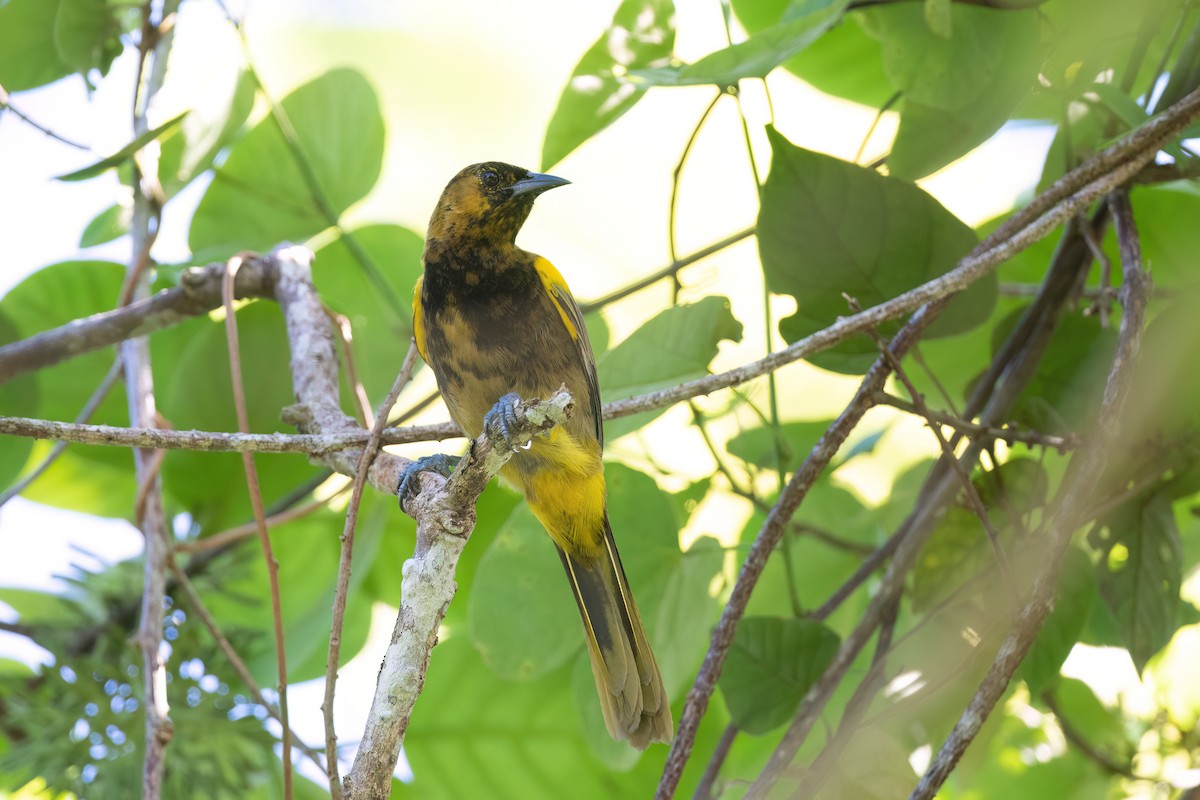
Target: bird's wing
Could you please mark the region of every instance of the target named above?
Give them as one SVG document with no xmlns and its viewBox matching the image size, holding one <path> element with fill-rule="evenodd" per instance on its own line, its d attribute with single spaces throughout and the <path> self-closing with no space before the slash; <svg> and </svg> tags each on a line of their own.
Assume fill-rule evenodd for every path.
<svg viewBox="0 0 1200 800">
<path fill-rule="evenodd" d="M 603 423 L 601 397 L 597 377 L 594 357 L 588 338 L 582 312 L 559 271 L 546 258 L 538 257 L 535 262 L 535 269 L 549 297 L 554 304 L 567 330 L 579 348 L 588 390 L 591 411 L 593 415 L 596 435 L 599 441 L 603 445 Z"/>
<path fill-rule="evenodd" d="M 421 299 L 421 293 L 423 281 L 423 275 L 417 279 L 414 291 L 413 304 L 413 336 L 419 353 L 425 362 L 429 363 L 426 347 L 425 329 Z"/>
</svg>

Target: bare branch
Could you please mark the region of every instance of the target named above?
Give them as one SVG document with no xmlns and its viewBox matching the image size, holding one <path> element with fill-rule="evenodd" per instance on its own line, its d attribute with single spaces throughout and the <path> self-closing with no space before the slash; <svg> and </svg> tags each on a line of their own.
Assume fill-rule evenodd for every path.
<svg viewBox="0 0 1200 800">
<path fill-rule="evenodd" d="M 1070 537 L 1085 518 L 1116 439 L 1131 382 L 1133 362 L 1140 347 L 1145 311 L 1148 278 L 1142 267 L 1140 246 L 1126 191 L 1118 191 L 1111 200 L 1122 257 L 1122 317 L 1116 355 L 1109 374 L 1097 428 L 1097 435 L 1073 458 L 1065 480 L 1037 539 L 1049 540 L 1045 564 L 1035 580 L 1030 599 L 1019 614 L 989 670 L 963 714 L 911 795 L 909 800 L 925 800 L 934 796 L 976 735 L 1008 685 L 1053 606 L 1053 597 Z"/>
<path fill-rule="evenodd" d="M 144 580 L 138 641 L 143 657 L 145 736 L 142 781 L 142 800 L 159 800 L 162 790 L 165 750 L 174 733 L 169 711 L 162 637 L 166 578 L 170 556 L 168 534 L 159 469 L 163 453 L 139 449 L 134 451 L 135 470 L 139 488 L 135 514 L 145 539 Z M 150 295 L 150 254 L 160 219 L 159 191 L 157 185 L 158 145 L 154 142 L 135 154 L 133 184 L 134 206 L 131 227 L 132 255 L 119 301 L 121 305 Z M 150 4 L 142 10 L 143 34 L 139 45 L 139 83 L 134 89 L 133 112 L 135 134 L 140 135 L 149 130 L 147 111 L 163 83 L 167 58 L 173 42 L 173 28 L 160 38 L 146 35 L 152 25 Z M 154 427 L 157 416 L 149 343 L 145 335 L 125 340 L 121 348 L 131 426 L 147 428 Z M 160 21 L 174 15 L 180 0 L 167 0 L 162 4 Z M 147 64 L 151 68 L 143 88 L 140 77 Z"/>
<path fill-rule="evenodd" d="M 334 699 L 340 655 L 341 638 L 351 574 L 351 563 L 355 529 L 368 469 L 379 451 L 382 431 L 399 395 L 411 377 L 419 353 L 414 340 L 388 395 L 376 414 L 370 438 L 359 459 L 353 482 L 352 493 L 342 534 L 339 567 L 335 591 L 325 679 L 324 697 L 322 706 L 326 737 L 327 774 L 333 799 L 340 800 L 342 792 L 339 776 L 334 717 Z"/>
<path fill-rule="evenodd" d="M 346 800 L 386 800 L 390 793 L 392 776 L 416 698 L 420 694 L 441 620 L 456 590 L 453 571 L 475 523 L 475 501 L 487 483 L 514 454 L 501 440 L 495 443 L 485 429 L 448 480 L 429 472 L 418 473 L 422 491 L 409 499 L 406 509 L 417 521 L 417 536 L 414 556 L 404 564 L 400 610 L 391 642 L 384 657 L 366 728 L 344 787 Z M 522 443 L 566 420 L 574 408 L 570 394 L 562 388 L 548 400 L 518 405 L 515 439 Z"/>
<path fill-rule="evenodd" d="M 66 359 L 115 344 L 132 337 L 143 336 L 221 307 L 221 279 L 226 264 L 221 262 L 185 270 L 180 276 L 180 285 L 148 297 L 138 298 L 127 306 L 83 318 L 0 347 L 0 382 L 8 381 L 26 372 L 52 365 Z M 237 276 L 235 295 L 240 298 L 273 296 L 273 270 L 269 269 L 266 257 L 247 257 Z"/>
<path fill-rule="evenodd" d="M 751 594 L 769 558 L 787 529 L 787 524 L 813 484 L 824 471 L 846 438 L 871 406 L 874 395 L 882 389 L 891 370 L 886 360 L 881 357 L 871 367 L 851 402 L 820 439 L 784 489 L 747 554 L 728 602 L 713 633 L 711 644 L 693 685 L 689 691 L 655 797 L 659 800 L 666 800 L 673 796 L 692 749 L 697 731 L 721 672 L 738 624 L 744 613 Z M 894 339 L 893 346 L 897 356 L 902 356 L 937 315 L 946 302 L 938 301 L 918 312 Z"/>
</svg>

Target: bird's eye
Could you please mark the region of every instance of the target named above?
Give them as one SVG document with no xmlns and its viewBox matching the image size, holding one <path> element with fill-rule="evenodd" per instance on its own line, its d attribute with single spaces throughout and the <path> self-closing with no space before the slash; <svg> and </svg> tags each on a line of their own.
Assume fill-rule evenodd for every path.
<svg viewBox="0 0 1200 800">
<path fill-rule="evenodd" d="M 500 179 L 498 174 L 495 171 L 487 170 L 480 173 L 480 180 L 485 187 L 490 189 L 495 188 L 498 184 Z"/>
</svg>

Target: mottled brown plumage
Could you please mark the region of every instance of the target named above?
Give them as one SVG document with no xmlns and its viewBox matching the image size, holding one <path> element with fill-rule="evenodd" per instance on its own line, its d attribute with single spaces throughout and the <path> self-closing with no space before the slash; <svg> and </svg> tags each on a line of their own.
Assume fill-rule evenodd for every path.
<svg viewBox="0 0 1200 800">
<path fill-rule="evenodd" d="M 432 216 L 423 259 L 425 271 L 414 298 L 414 328 L 420 353 L 432 368 L 452 418 L 473 438 L 483 430 L 485 416 L 504 395 L 514 392 L 522 398 L 547 397 L 564 384 L 574 395 L 579 412 L 569 421 L 512 458 L 500 474 L 520 490 L 557 547 L 581 615 L 604 718 L 611 735 L 644 749 L 652 741 L 669 741 L 673 731 L 668 699 L 622 566 L 607 518 L 602 458 L 603 434 L 595 366 L 581 313 L 560 273 L 545 259 L 517 247 L 514 241 L 538 194 L 567 181 L 494 161 L 464 168 L 446 187 Z"/>
</svg>

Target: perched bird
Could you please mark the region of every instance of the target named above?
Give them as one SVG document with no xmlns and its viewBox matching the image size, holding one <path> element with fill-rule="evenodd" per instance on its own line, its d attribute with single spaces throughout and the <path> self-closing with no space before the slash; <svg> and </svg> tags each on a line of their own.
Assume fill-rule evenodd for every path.
<svg viewBox="0 0 1200 800">
<path fill-rule="evenodd" d="M 539 194 L 570 182 L 503 163 L 489 162 L 463 168 L 447 185 L 431 217 L 423 256 L 424 272 L 414 296 L 414 333 L 420 354 L 431 367 L 451 416 L 470 437 L 479 436 L 489 419 L 507 434 L 516 399 L 547 398 L 564 384 L 576 400 L 577 413 L 565 424 L 533 440 L 528 449 L 516 452 L 500 474 L 522 493 L 558 550 L 579 609 L 604 719 L 611 735 L 644 749 L 650 742 L 668 742 L 673 734 L 671 713 L 661 677 L 615 545 L 606 510 L 601 405 L 594 360 L 580 310 L 560 273 L 546 259 L 517 247 L 514 240 Z M 401 481 L 400 494 L 404 498 L 411 477 L 423 469 L 447 469 L 448 458 L 434 456 L 413 463 Z"/>
</svg>

